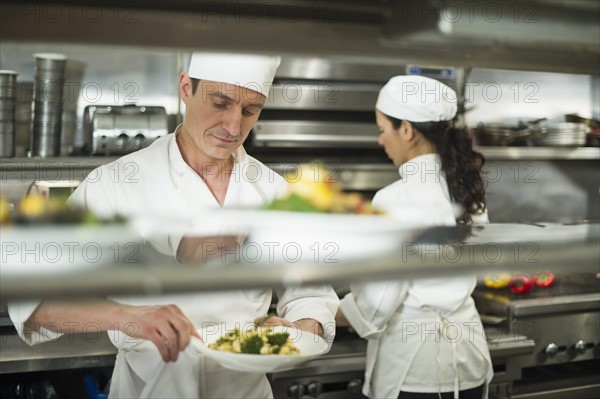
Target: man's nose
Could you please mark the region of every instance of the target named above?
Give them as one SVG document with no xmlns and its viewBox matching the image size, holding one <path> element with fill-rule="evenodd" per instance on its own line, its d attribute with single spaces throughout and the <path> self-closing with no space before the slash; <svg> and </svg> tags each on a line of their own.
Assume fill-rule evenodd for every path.
<svg viewBox="0 0 600 399">
<path fill-rule="evenodd" d="M 225 117 L 226 118 L 223 123 L 224 128 L 233 136 L 237 136 L 241 135 L 242 131 L 241 127 L 242 117 L 242 109 L 237 107 L 231 107 L 230 111 L 229 111 Z"/>
</svg>

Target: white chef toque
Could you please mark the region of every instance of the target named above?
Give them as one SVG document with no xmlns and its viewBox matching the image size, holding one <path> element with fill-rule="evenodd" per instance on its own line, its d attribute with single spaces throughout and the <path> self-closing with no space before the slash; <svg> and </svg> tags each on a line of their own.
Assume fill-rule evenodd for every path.
<svg viewBox="0 0 600 399">
<path fill-rule="evenodd" d="M 275 73 L 281 61 L 281 57 L 242 54 L 214 53 L 195 52 L 192 56 L 188 71 L 188 75 L 193 78 L 227 83 L 232 84 L 250 89 L 267 96 L 274 78 Z"/>
<path fill-rule="evenodd" d="M 439 81 L 426 77 L 414 75 L 402 75 L 391 78 L 380 91 L 376 105 L 377 109 L 384 114 L 397 119 L 415 122 L 435 122 L 452 120 L 457 113 L 457 96 L 454 90 Z"/>
</svg>

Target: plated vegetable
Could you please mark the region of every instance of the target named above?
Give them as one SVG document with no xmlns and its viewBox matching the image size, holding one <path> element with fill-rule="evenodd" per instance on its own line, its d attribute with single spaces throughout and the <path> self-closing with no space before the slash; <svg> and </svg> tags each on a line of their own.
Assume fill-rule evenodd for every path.
<svg viewBox="0 0 600 399">
<path fill-rule="evenodd" d="M 227 352 L 266 355 L 299 355 L 300 351 L 289 339 L 289 334 L 284 332 L 280 333 L 276 333 L 270 328 L 252 328 L 241 331 L 237 328 L 232 331 L 227 333 L 215 342 L 207 346 L 211 349 Z"/>
<path fill-rule="evenodd" d="M 285 173 L 284 177 L 289 184 L 289 189 L 286 195 L 273 201 L 265 209 L 274 210 L 300 212 L 339 213 L 364 214 L 379 214 L 380 212 L 371 207 L 371 203 L 358 193 L 344 193 L 333 171 L 328 169 L 321 162 L 315 162 L 311 164 L 302 164 L 292 173 Z"/>
</svg>

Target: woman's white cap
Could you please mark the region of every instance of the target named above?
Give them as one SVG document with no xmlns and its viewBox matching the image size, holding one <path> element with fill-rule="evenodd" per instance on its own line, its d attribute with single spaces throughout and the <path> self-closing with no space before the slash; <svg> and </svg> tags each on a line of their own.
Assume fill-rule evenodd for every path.
<svg viewBox="0 0 600 399">
<path fill-rule="evenodd" d="M 268 96 L 269 90 L 273 81 L 275 73 L 281 61 L 281 57 L 254 55 L 219 53 L 211 53 L 195 52 L 192 56 L 188 71 L 189 77 L 205 80 L 228 83 L 247 88 Z"/>
<path fill-rule="evenodd" d="M 380 91 L 376 105 L 377 109 L 384 114 L 397 119 L 415 122 L 435 122 L 452 120 L 455 116 L 457 111 L 457 96 L 455 91 L 441 82 L 430 78 L 416 75 L 402 75 L 391 78 Z"/>
</svg>

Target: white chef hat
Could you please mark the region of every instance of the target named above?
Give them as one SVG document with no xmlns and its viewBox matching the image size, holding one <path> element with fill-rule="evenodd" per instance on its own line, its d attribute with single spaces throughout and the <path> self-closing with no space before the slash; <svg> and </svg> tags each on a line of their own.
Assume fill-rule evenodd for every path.
<svg viewBox="0 0 600 399">
<path fill-rule="evenodd" d="M 429 122 L 448 121 L 453 119 L 457 111 L 457 96 L 454 90 L 439 81 L 426 77 L 414 75 L 404 75 L 391 78 L 380 91 L 375 107 L 381 112 L 393 118 L 415 122 Z"/>
<path fill-rule="evenodd" d="M 205 80 L 228 83 L 247 88 L 268 96 L 269 90 L 273 81 L 275 73 L 281 61 L 281 57 L 242 54 L 214 53 L 195 52 L 192 56 L 188 71 L 189 77 Z"/>
</svg>

